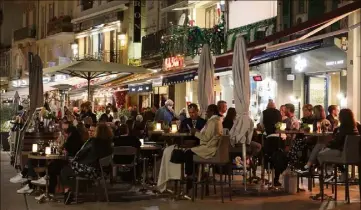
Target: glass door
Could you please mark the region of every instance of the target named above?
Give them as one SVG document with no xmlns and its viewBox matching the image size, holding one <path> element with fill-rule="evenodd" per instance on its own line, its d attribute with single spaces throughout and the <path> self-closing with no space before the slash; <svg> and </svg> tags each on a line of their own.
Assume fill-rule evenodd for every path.
<svg viewBox="0 0 361 210">
<path fill-rule="evenodd" d="M 308 83 L 307 90 L 306 103 L 311 104 L 314 106 L 317 105 L 322 105 L 326 110 L 328 106 L 328 80 L 326 76 L 322 75 L 316 75 L 314 76 L 308 76 Z"/>
</svg>

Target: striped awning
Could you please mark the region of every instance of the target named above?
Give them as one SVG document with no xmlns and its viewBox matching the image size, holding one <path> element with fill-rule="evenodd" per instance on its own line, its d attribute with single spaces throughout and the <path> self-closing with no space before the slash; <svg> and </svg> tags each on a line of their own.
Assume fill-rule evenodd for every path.
<svg viewBox="0 0 361 210">
<path fill-rule="evenodd" d="M 162 84 L 164 85 L 162 86 L 177 84 L 177 83 L 181 83 L 191 81 L 193 81 L 196 75 L 196 72 L 191 72 L 187 73 L 171 76 L 163 78 Z"/>
</svg>

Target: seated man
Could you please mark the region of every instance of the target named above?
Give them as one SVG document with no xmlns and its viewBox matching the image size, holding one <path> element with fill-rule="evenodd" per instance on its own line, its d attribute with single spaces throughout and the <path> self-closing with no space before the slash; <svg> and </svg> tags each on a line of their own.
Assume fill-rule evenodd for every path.
<svg viewBox="0 0 361 210">
<path fill-rule="evenodd" d="M 202 130 L 206 123 L 206 120 L 200 117 L 199 114 L 199 110 L 197 105 L 193 103 L 188 106 L 188 112 L 190 116 L 189 118 L 184 119 L 181 123 L 180 128 L 180 132 L 186 132 L 190 133 L 192 128 L 194 128 L 200 131 L 201 130 Z M 199 139 L 193 136 L 186 139 L 187 140 L 197 140 L 197 145 L 199 145 Z"/>
</svg>

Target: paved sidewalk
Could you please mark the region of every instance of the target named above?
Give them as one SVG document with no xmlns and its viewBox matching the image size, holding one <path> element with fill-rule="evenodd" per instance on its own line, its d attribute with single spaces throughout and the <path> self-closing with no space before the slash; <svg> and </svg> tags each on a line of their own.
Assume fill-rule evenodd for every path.
<svg viewBox="0 0 361 210">
<path fill-rule="evenodd" d="M 91 210 L 115 209 L 138 210 L 215 210 L 223 209 L 232 210 L 289 210 L 327 210 L 331 209 L 338 210 L 352 210 L 361 209 L 359 202 L 350 205 L 346 205 L 341 202 L 335 208 L 333 202 L 329 203 L 325 202 L 322 204 L 316 201 L 312 201 L 308 198 L 310 194 L 306 193 L 301 193 L 297 195 L 293 195 L 272 197 L 242 197 L 234 196 L 234 200 L 230 202 L 227 197 L 224 204 L 221 203 L 219 197 L 215 197 L 207 198 L 201 201 L 197 200 L 194 204 L 190 201 L 179 201 L 175 202 L 168 199 L 158 199 L 129 202 L 112 202 L 108 204 L 97 202 L 89 202 L 82 204 L 65 206 L 63 203 L 38 204 L 36 203 L 33 196 L 28 196 L 29 209 L 32 210 L 66 209 L 71 210 L 78 210 L 82 209 Z M 9 183 L 9 178 L 15 175 L 15 170 L 9 166 L 9 157 L 7 153 L 1 152 L 1 210 L 25 210 L 25 205 L 23 196 L 16 193 L 16 189 L 21 186 Z M 358 189 L 354 188 L 352 191 L 353 199 L 358 199 Z M 340 189 L 339 198 L 343 198 L 343 195 Z"/>
</svg>

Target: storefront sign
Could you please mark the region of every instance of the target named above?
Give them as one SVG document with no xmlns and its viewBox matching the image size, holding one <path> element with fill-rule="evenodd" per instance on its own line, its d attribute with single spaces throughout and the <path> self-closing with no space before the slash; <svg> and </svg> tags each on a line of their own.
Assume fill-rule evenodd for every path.
<svg viewBox="0 0 361 210">
<path fill-rule="evenodd" d="M 179 75 L 163 78 L 163 86 L 174 84 L 186 82 L 194 80 L 196 74 L 197 73 L 194 72 L 190 73 Z"/>
<path fill-rule="evenodd" d="M 152 90 L 152 84 L 142 84 L 144 85 L 129 86 L 129 93 L 136 93 L 147 92 L 151 92 Z"/>
<path fill-rule="evenodd" d="M 122 20 L 123 18 L 124 13 L 121 11 L 119 12 L 115 12 L 107 14 L 94 18 L 95 19 L 86 20 L 82 22 L 75 24 L 74 25 L 74 29 L 73 27 L 74 32 L 78 32 L 86 30 L 92 27 L 98 26 L 98 25 L 110 23 L 118 20 Z"/>
<path fill-rule="evenodd" d="M 257 76 L 253 76 L 253 80 L 256 82 L 258 82 L 262 81 L 262 76 L 260 75 L 255 75 Z"/>
<path fill-rule="evenodd" d="M 133 42 L 136 43 L 140 43 L 141 41 L 141 9 L 142 5 L 141 4 L 141 0 L 134 0 L 134 15 L 133 19 L 134 23 L 133 32 Z"/>
<path fill-rule="evenodd" d="M 167 70 L 172 70 L 179 69 L 183 68 L 184 64 L 184 57 L 182 56 L 173 56 L 175 57 L 171 57 L 164 59 L 163 66 L 164 66 L 164 70 L 169 71 Z"/>
<path fill-rule="evenodd" d="M 345 62 L 342 60 L 338 60 L 340 61 L 330 61 L 326 62 L 326 66 L 330 66 L 343 64 Z"/>
<path fill-rule="evenodd" d="M 157 87 L 162 86 L 162 79 L 160 78 L 158 79 L 153 79 L 152 81 L 152 85 L 153 87 Z"/>
</svg>

